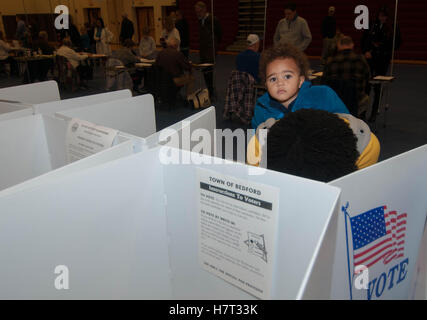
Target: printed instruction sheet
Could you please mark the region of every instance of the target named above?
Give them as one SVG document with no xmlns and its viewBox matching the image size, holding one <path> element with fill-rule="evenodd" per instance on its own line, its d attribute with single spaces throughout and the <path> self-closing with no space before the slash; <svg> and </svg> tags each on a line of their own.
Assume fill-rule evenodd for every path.
<svg viewBox="0 0 427 320">
<path fill-rule="evenodd" d="M 68 127 L 66 144 L 67 148 L 67 155 L 69 163 L 79 160 L 103 150 L 111 147 L 112 146 L 117 135 L 118 131 L 110 128 L 99 126 L 87 121 L 73 118 L 70 122 Z"/>
<path fill-rule="evenodd" d="M 271 295 L 272 277 L 274 258 L 277 225 L 279 190 L 276 188 L 221 174 L 208 170 L 198 168 L 199 200 L 198 216 L 199 236 L 199 259 L 203 268 L 212 273 L 259 298 L 269 299 Z"/>
</svg>

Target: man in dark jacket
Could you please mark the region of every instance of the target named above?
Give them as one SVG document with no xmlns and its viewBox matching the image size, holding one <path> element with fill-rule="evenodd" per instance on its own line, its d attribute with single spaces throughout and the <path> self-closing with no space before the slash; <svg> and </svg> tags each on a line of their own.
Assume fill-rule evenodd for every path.
<svg viewBox="0 0 427 320">
<path fill-rule="evenodd" d="M 388 10 L 386 7 L 381 7 L 374 22 L 370 24 L 370 29 L 365 31 L 362 36 L 361 44 L 362 48 L 362 52 L 365 56 L 370 67 L 372 76 L 374 77 L 378 75 L 386 75 L 388 70 L 393 50 L 393 36 L 394 26 L 392 21 L 390 21 Z M 375 121 L 379 106 L 380 94 L 381 89 L 379 84 L 374 84 L 374 99 L 371 116 L 369 120 L 371 122 Z M 395 49 L 399 48 L 401 40 L 399 28 L 396 25 Z"/>
<path fill-rule="evenodd" d="M 172 36 L 167 39 L 167 48 L 163 49 L 157 56 L 155 64 L 161 67 L 172 77 L 174 84 L 178 87 L 185 86 L 187 96 L 193 92 L 194 84 L 194 78 L 192 75 L 192 67 L 191 65 L 182 53 L 183 52 L 178 51 L 179 41 Z"/>
<path fill-rule="evenodd" d="M 183 16 L 181 12 L 182 11 L 177 10 L 176 13 L 176 17 L 175 26 L 176 28 L 179 32 L 181 42 L 180 43 L 180 50 L 188 60 L 189 52 L 189 27 L 187 21 Z"/>
<path fill-rule="evenodd" d="M 323 40 L 322 57 L 322 64 L 326 63 L 328 57 L 328 53 L 332 50 L 330 48 L 335 45 L 336 25 L 336 20 L 334 16 L 335 12 L 335 7 L 331 6 L 328 10 L 328 15 L 323 19 L 321 27 L 322 36 Z"/>
<path fill-rule="evenodd" d="M 195 4 L 195 10 L 197 17 L 199 20 L 200 35 L 199 46 L 200 63 L 215 63 L 215 59 L 216 51 L 220 42 L 222 34 L 221 27 L 217 19 L 213 17 L 207 12 L 207 8 L 205 2 L 200 1 Z M 215 97 L 214 86 L 213 67 L 209 67 L 204 69 L 204 77 L 207 88 L 208 88 L 211 101 L 213 101 Z M 214 29 L 214 34 L 212 34 L 212 29 Z"/>
<path fill-rule="evenodd" d="M 125 40 L 130 39 L 132 39 L 134 32 L 134 27 L 132 21 L 129 20 L 126 13 L 123 13 L 122 17 L 123 17 L 122 23 L 121 25 L 120 42 L 123 44 Z"/>
</svg>

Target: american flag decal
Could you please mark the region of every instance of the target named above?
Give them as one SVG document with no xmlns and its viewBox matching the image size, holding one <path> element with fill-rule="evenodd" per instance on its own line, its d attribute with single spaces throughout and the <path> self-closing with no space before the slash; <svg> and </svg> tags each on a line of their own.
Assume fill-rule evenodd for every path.
<svg viewBox="0 0 427 320">
<path fill-rule="evenodd" d="M 369 268 L 377 263 L 382 261 L 384 265 L 403 256 L 404 251 L 407 213 L 399 214 L 395 211 L 390 211 L 386 212 L 387 206 L 382 206 L 373 209 L 366 212 L 350 218 L 351 229 L 353 241 L 354 267 L 358 265 L 364 265 Z"/>
</svg>

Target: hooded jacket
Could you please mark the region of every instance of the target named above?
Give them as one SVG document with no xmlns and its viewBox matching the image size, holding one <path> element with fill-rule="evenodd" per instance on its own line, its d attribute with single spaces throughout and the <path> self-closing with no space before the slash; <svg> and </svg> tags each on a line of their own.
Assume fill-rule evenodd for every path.
<svg viewBox="0 0 427 320">
<path fill-rule="evenodd" d="M 254 111 L 254 115 L 251 123 L 253 128 L 257 129 L 260 124 L 264 122 L 269 118 L 280 119 L 286 114 L 301 109 L 318 109 L 328 111 L 332 113 L 339 113 L 350 114 L 347 108 L 335 92 L 330 87 L 323 85 L 319 85 L 313 86 L 310 81 L 304 81 L 299 91 L 296 99 L 290 104 L 288 108 L 284 107 L 281 103 L 270 97 L 268 92 L 259 98 L 257 100 Z"/>
</svg>

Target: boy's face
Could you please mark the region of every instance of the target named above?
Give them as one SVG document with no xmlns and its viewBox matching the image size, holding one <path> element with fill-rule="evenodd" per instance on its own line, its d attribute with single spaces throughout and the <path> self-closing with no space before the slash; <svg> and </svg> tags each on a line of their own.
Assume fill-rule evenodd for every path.
<svg viewBox="0 0 427 320">
<path fill-rule="evenodd" d="M 289 58 L 277 59 L 268 64 L 266 70 L 266 86 L 270 96 L 279 102 L 287 108 L 288 108 L 289 104 L 296 99 L 299 90 L 305 80 L 304 76 L 300 75 L 300 71 L 294 60 Z"/>
</svg>

